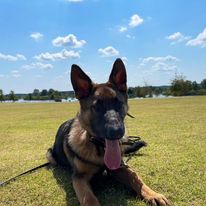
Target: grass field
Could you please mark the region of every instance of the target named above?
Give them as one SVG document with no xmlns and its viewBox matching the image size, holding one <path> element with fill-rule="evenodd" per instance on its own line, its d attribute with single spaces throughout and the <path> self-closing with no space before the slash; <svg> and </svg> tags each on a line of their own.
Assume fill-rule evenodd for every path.
<svg viewBox="0 0 206 206">
<path fill-rule="evenodd" d="M 130 109 L 130 113 L 136 117 L 135 119 L 126 118 L 126 127 L 130 135 L 139 135 L 148 143 L 148 147 L 141 150 L 137 156 L 130 160 L 129 165 L 140 174 L 146 183 L 156 190 L 164 194 L 172 201 L 175 206 L 206 206 L 206 97 L 188 97 L 186 98 L 156 99 L 134 100 L 129 101 Z M 0 103 L 0 182 L 8 178 L 40 164 L 45 162 L 45 153 L 48 147 L 52 145 L 57 128 L 64 121 L 73 117 L 78 109 L 78 103 L 49 103 L 35 104 Z M 63 205 L 74 206 L 79 205 L 71 185 L 71 179 L 68 173 L 60 168 L 53 168 L 47 169 L 43 168 L 38 171 L 20 178 L 4 187 L 0 187 L 0 205 L 54 205 L 59 206 Z M 99 180 L 94 187 L 95 193 L 98 197 L 102 206 L 145 206 L 143 202 L 137 199 L 131 191 L 111 179 L 104 179 L 104 186 Z"/>
</svg>

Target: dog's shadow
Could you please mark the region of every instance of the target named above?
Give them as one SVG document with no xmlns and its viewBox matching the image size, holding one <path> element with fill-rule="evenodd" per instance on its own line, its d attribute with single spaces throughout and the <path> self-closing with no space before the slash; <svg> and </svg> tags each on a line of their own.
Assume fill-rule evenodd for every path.
<svg viewBox="0 0 206 206">
<path fill-rule="evenodd" d="M 133 201 L 136 197 L 134 192 L 133 192 L 129 189 L 115 180 L 110 176 L 106 175 L 99 175 L 95 177 L 94 177 L 92 181 L 91 180 L 92 189 L 95 194 L 100 202 L 102 206 L 110 205 L 111 206 L 115 206 L 119 205 L 123 206 L 127 206 L 130 204 L 127 202 L 133 199 Z M 52 171 L 53 175 L 56 180 L 58 185 L 65 191 L 66 197 L 66 205 L 69 206 L 79 206 L 79 203 L 74 190 L 72 186 L 71 172 L 68 169 L 60 167 L 54 167 L 50 166 L 48 170 Z"/>
</svg>

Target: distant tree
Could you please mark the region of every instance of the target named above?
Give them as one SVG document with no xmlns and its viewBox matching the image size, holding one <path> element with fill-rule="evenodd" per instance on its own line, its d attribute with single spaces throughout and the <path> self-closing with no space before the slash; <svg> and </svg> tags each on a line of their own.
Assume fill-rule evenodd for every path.
<svg viewBox="0 0 206 206">
<path fill-rule="evenodd" d="M 157 87 L 154 89 L 154 95 L 159 96 L 162 92 L 161 88 Z"/>
<path fill-rule="evenodd" d="M 28 98 L 30 101 L 34 98 L 32 98 L 32 93 L 30 93 L 28 94 Z"/>
<path fill-rule="evenodd" d="M 184 87 L 185 91 L 186 94 L 193 89 L 192 85 L 192 81 L 188 80 L 186 80 L 185 83 Z"/>
<path fill-rule="evenodd" d="M 39 96 L 40 92 L 39 89 L 34 89 L 33 92 L 33 96 Z"/>
<path fill-rule="evenodd" d="M 4 93 L 3 95 L 3 91 L 4 90 L 0 89 L 0 100 L 1 102 L 5 100 Z"/>
<path fill-rule="evenodd" d="M 53 96 L 54 94 L 54 99 L 56 102 L 60 102 L 62 98 L 61 95 L 61 93 L 60 92 L 56 90 L 55 92 L 54 90 Z"/>
<path fill-rule="evenodd" d="M 135 92 L 135 88 L 131 87 L 129 87 L 128 90 L 128 97 L 131 98 L 132 98 L 136 97 Z"/>
<path fill-rule="evenodd" d="M 40 96 L 47 96 L 48 94 L 47 90 L 45 89 L 43 89 L 40 94 Z"/>
<path fill-rule="evenodd" d="M 53 89 L 49 89 L 48 94 L 49 98 L 52 100 L 56 99 L 55 98 L 55 90 Z"/>
<path fill-rule="evenodd" d="M 33 96 L 34 97 L 32 93 L 27 94 L 24 98 L 24 100 L 29 100 L 29 101 L 33 100 Z"/>
<path fill-rule="evenodd" d="M 188 80 L 185 80 L 185 77 L 181 74 L 182 75 L 178 75 L 176 74 L 174 78 L 173 80 L 172 78 L 171 85 L 171 94 L 175 96 L 179 96 L 188 95 L 189 93 L 192 89 L 192 82 Z"/>
<path fill-rule="evenodd" d="M 200 84 L 202 89 L 206 89 L 206 79 L 203 79 Z"/>
<path fill-rule="evenodd" d="M 54 89 L 49 89 L 48 94 L 49 95 L 53 94 L 55 91 Z"/>
<path fill-rule="evenodd" d="M 13 101 L 13 102 L 17 100 L 17 98 L 13 90 L 11 90 L 9 94 L 9 100 Z"/>
<path fill-rule="evenodd" d="M 162 90 L 162 94 L 165 96 L 169 96 L 172 95 L 171 91 L 171 87 L 167 87 L 169 88 L 165 88 Z"/>
<path fill-rule="evenodd" d="M 138 86 L 137 88 L 136 86 L 135 92 L 137 97 L 141 97 L 145 98 L 147 94 L 147 90 L 146 87 L 142 87 Z"/>
<path fill-rule="evenodd" d="M 147 86 L 147 88 L 146 86 L 147 96 L 151 98 L 153 96 L 152 92 L 153 94 L 152 90 L 153 90 L 152 86 Z"/>
<path fill-rule="evenodd" d="M 200 88 L 199 84 L 195 81 L 193 81 L 192 84 L 192 89 L 195 91 L 199 90 Z"/>
</svg>

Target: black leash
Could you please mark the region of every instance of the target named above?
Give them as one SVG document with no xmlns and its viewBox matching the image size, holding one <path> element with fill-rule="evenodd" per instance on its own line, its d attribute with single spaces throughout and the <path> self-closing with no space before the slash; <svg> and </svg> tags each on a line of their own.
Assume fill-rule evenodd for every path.
<svg viewBox="0 0 206 206">
<path fill-rule="evenodd" d="M 0 182 L 0 186 L 4 186 L 11 182 L 12 181 L 17 180 L 15 179 L 26 174 L 31 173 L 39 169 L 47 166 L 51 164 L 48 162 L 43 164 L 42 164 L 38 166 L 28 170 L 22 173 L 7 180 L 3 182 Z"/>
</svg>

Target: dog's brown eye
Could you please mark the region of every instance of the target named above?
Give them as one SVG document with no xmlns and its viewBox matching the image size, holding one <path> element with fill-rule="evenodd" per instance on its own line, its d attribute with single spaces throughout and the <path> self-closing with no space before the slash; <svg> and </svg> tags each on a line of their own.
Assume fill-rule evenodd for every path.
<svg viewBox="0 0 206 206">
<path fill-rule="evenodd" d="M 116 99 L 115 102 L 115 109 L 117 110 L 121 110 L 123 106 L 123 102 L 120 101 Z"/>
<path fill-rule="evenodd" d="M 102 100 L 96 100 L 91 107 L 91 110 L 94 112 L 101 112 L 104 108 L 104 106 L 102 105 L 104 105 Z"/>
</svg>

